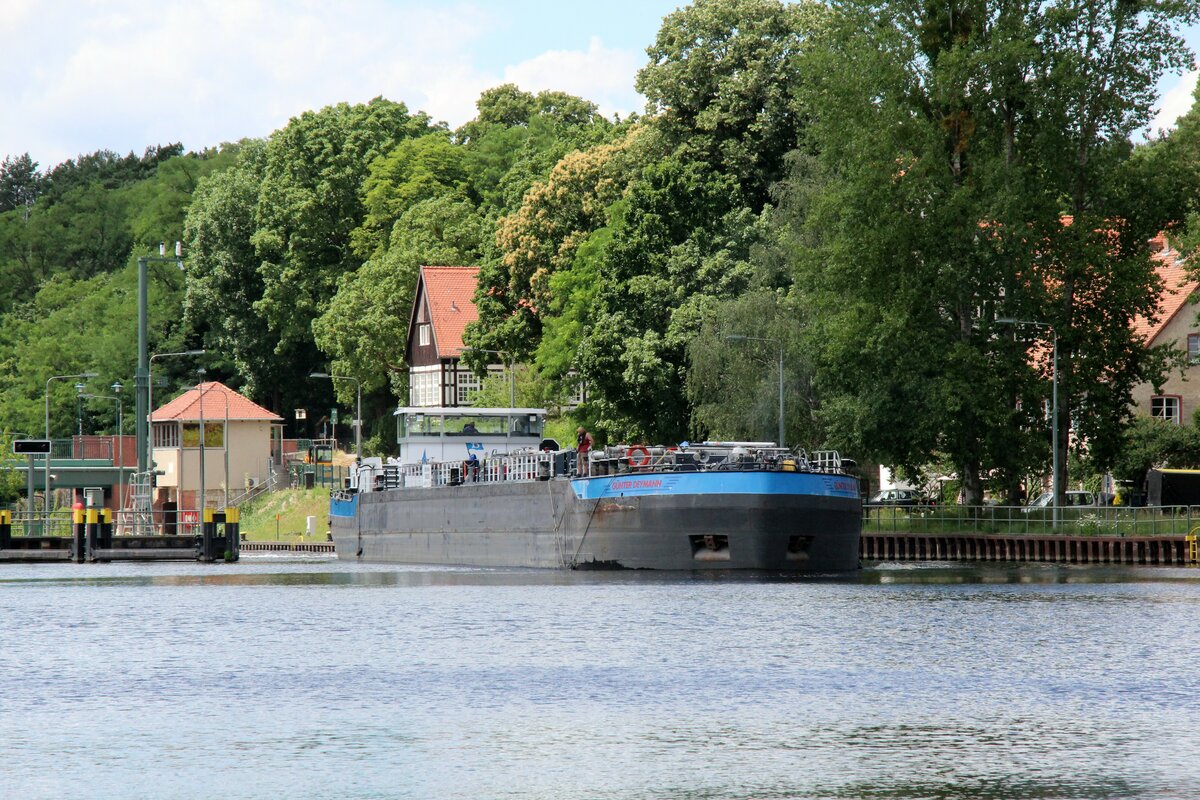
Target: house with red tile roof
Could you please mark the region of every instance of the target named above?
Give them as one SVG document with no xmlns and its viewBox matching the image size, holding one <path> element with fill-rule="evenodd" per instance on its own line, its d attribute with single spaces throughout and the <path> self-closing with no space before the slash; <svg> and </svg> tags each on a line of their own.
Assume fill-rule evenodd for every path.
<svg viewBox="0 0 1200 800">
<path fill-rule="evenodd" d="M 1136 408 L 1141 413 L 1169 420 L 1179 424 L 1191 420 L 1200 405 L 1200 330 L 1196 325 L 1196 308 L 1190 301 L 1200 287 L 1200 283 L 1189 276 L 1182 255 L 1171 248 L 1165 237 L 1160 234 L 1151 241 L 1156 272 L 1163 285 L 1158 304 L 1158 315 L 1154 321 L 1143 318 L 1134 321 L 1134 330 L 1151 346 L 1172 345 L 1187 352 L 1189 365 L 1182 374 L 1177 371 L 1170 374 L 1158 393 L 1150 383 L 1136 387 L 1132 396 Z"/>
<path fill-rule="evenodd" d="M 462 338 L 466 326 L 479 318 L 474 299 L 480 268 L 460 266 L 421 266 L 408 331 L 405 357 L 408 364 L 410 381 L 409 406 L 452 407 L 471 404 L 472 395 L 481 388 L 482 382 L 472 371 L 459 366 L 460 356 L 466 348 Z M 504 374 L 504 363 L 495 363 L 488 366 L 489 373 Z"/>
<path fill-rule="evenodd" d="M 226 499 L 242 494 L 248 486 L 261 484 L 270 477 L 272 466 L 272 441 L 283 422 L 282 418 L 219 382 L 205 382 L 184 392 L 151 413 L 152 457 L 158 471 L 156 507 L 163 502 L 174 502 L 180 510 L 199 509 L 202 452 L 204 477 L 203 484 L 208 507 L 223 508 Z M 201 425 L 204 430 L 202 449 Z"/>
</svg>

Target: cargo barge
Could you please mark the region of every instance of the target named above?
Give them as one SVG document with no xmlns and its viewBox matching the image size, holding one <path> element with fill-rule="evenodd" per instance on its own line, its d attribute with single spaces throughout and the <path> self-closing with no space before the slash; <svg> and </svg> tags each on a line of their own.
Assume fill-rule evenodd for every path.
<svg viewBox="0 0 1200 800">
<path fill-rule="evenodd" d="M 572 569 L 748 570 L 839 572 L 857 569 L 862 515 L 858 481 L 835 451 L 809 453 L 781 448 L 770 442 L 701 442 L 668 447 L 620 446 L 591 451 L 585 458 L 541 436 L 544 409 L 400 408 L 398 412 L 399 459 L 365 459 L 353 473 L 350 485 L 331 494 L 330 527 L 338 557 L 374 562 Z"/>
</svg>

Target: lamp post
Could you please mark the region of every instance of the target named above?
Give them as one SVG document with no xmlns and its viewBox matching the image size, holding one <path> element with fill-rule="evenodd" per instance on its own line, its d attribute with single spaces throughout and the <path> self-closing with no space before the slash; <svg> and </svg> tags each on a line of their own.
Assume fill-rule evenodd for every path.
<svg viewBox="0 0 1200 800">
<path fill-rule="evenodd" d="M 110 396 L 88 393 L 80 393 L 80 399 L 98 399 L 114 401 L 116 405 L 116 432 L 118 443 L 118 456 L 117 461 L 119 472 L 119 485 L 121 489 L 120 496 L 118 500 L 119 508 L 123 508 L 124 504 L 123 457 L 123 442 L 121 438 L 122 406 L 122 401 L 119 395 L 124 386 L 119 382 L 114 382 L 111 386 L 116 396 Z"/>
<path fill-rule="evenodd" d="M 206 349 L 196 349 L 177 352 L 157 353 L 150 356 L 147 362 L 146 375 L 146 403 L 147 409 L 144 414 L 144 424 L 139 424 L 137 434 L 137 442 L 139 457 L 138 472 L 147 472 L 153 470 L 154 466 L 152 457 L 153 439 L 152 427 L 150 418 L 153 412 L 152 397 L 152 367 L 154 360 L 169 357 L 197 356 L 206 354 Z M 139 408 L 139 415 L 143 414 Z"/>
<path fill-rule="evenodd" d="M 731 334 L 724 337 L 726 341 L 757 341 L 769 343 L 775 345 L 778 350 L 778 447 L 785 447 L 784 387 L 784 366 L 783 357 L 784 353 L 782 343 L 777 339 L 736 334 Z"/>
<path fill-rule="evenodd" d="M 96 377 L 98 373 L 92 372 L 86 372 L 77 374 L 52 376 L 46 380 L 45 404 L 45 426 L 44 431 L 46 440 L 50 440 L 50 428 L 49 405 L 50 385 L 54 380 L 84 379 Z M 52 453 L 47 453 L 45 457 L 44 499 L 45 523 L 49 525 L 50 507 L 50 465 Z M 32 500 L 28 500 L 28 508 L 32 513 Z"/>
<path fill-rule="evenodd" d="M 509 375 L 510 393 L 510 408 L 515 407 L 515 359 L 510 359 L 507 353 L 498 350 L 472 347 L 468 347 L 459 349 L 459 352 L 481 352 L 500 355 L 507 370 Z"/>
<path fill-rule="evenodd" d="M 201 367 L 196 370 L 200 380 L 197 387 L 200 395 L 199 400 L 199 470 L 200 476 L 199 519 L 199 523 L 204 524 L 203 516 L 206 503 L 205 499 L 206 491 L 205 460 L 205 442 L 206 436 L 203 405 L 205 388 L 204 377 L 206 372 L 205 368 Z"/>
<path fill-rule="evenodd" d="M 309 374 L 309 378 L 316 379 L 328 379 L 332 381 L 343 380 L 353 381 L 356 387 L 356 405 L 355 438 L 356 456 L 361 464 L 362 453 L 361 442 L 361 385 L 359 380 L 351 376 L 344 376 L 334 375 L 323 372 L 313 372 Z"/>
<path fill-rule="evenodd" d="M 183 262 L 181 252 L 181 244 L 177 241 L 174 257 L 166 256 L 165 243 L 160 243 L 158 256 L 142 256 L 137 259 L 138 277 L 138 361 L 135 379 L 136 411 L 136 435 L 138 446 L 138 472 L 147 472 L 152 468 L 149 464 L 150 452 L 146 444 L 150 412 L 150 398 L 148 348 L 148 267 L 150 263 L 174 263 L 179 269 L 183 270 Z"/>
<path fill-rule="evenodd" d="M 25 536 L 31 536 L 34 529 L 34 453 L 30 453 L 28 460 L 25 464 Z M 19 439 L 32 439 L 31 435 L 14 431 L 5 431 L 9 444 Z M 5 447 L 12 446 L 6 443 Z"/>
<path fill-rule="evenodd" d="M 123 401 L 121 397 L 121 392 L 124 388 L 120 381 L 115 381 L 110 387 L 116 396 L 117 402 L 117 425 L 118 457 L 119 465 L 118 469 L 119 479 L 120 495 L 118 508 L 123 510 L 125 506 L 125 492 L 123 450 Z"/>
<path fill-rule="evenodd" d="M 82 402 L 84 394 L 83 390 L 85 387 L 83 383 L 76 383 L 74 387 L 77 393 L 77 436 L 82 437 L 83 433 L 82 424 Z"/>
<path fill-rule="evenodd" d="M 1052 493 L 1052 527 L 1057 528 L 1060 502 L 1060 472 L 1058 394 L 1057 390 L 1058 338 L 1056 329 L 1050 323 L 1010 318 L 996 318 L 995 323 L 1019 326 L 1023 325 L 1038 328 L 1044 328 L 1050 330 L 1052 337 Z"/>
<path fill-rule="evenodd" d="M 223 456 L 224 466 L 224 498 L 222 510 L 227 510 L 229 502 L 229 445 L 228 436 L 229 414 L 229 396 L 227 391 L 223 391 L 222 394 L 225 404 L 225 415 L 222 439 Z"/>
</svg>

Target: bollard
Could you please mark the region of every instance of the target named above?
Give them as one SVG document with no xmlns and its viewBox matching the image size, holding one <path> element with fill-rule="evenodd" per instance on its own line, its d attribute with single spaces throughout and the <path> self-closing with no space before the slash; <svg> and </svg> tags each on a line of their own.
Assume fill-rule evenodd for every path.
<svg viewBox="0 0 1200 800">
<path fill-rule="evenodd" d="M 113 548 L 113 534 L 114 530 L 113 517 L 113 511 L 106 507 L 101 509 L 100 518 L 99 547 L 107 549 Z"/>
<path fill-rule="evenodd" d="M 240 559 L 240 518 L 239 508 L 225 508 L 226 557 L 226 562 L 234 562 Z"/>
<path fill-rule="evenodd" d="M 213 540 L 215 532 L 215 524 L 213 518 L 213 510 L 206 507 L 202 513 L 202 526 L 200 556 L 200 560 L 205 563 L 210 563 L 214 560 L 213 553 Z"/>
<path fill-rule="evenodd" d="M 85 559 L 89 562 L 96 562 L 95 552 L 97 548 L 97 540 L 99 536 L 99 515 L 98 510 L 94 507 L 90 507 L 85 510 Z"/>
<path fill-rule="evenodd" d="M 72 560 L 76 563 L 83 563 L 85 556 L 85 512 L 83 508 L 76 508 L 72 510 L 73 515 L 72 524 Z"/>
</svg>

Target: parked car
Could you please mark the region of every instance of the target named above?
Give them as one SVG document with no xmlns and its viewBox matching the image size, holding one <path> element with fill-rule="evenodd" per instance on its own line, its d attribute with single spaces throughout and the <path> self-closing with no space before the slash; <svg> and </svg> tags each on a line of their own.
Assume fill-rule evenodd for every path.
<svg viewBox="0 0 1200 800">
<path fill-rule="evenodd" d="M 1094 506 L 1098 505 L 1097 496 L 1091 491 L 1071 490 L 1064 493 L 1063 506 L 1067 507 Z M 1027 504 L 1026 509 L 1049 508 L 1053 502 L 1053 492 L 1046 491 L 1036 497 Z"/>
<path fill-rule="evenodd" d="M 876 493 L 865 501 L 865 506 L 877 506 L 908 507 L 929 505 L 929 501 L 918 490 L 908 489 L 886 489 Z"/>
</svg>

